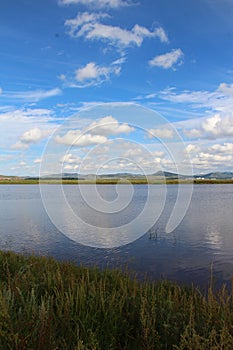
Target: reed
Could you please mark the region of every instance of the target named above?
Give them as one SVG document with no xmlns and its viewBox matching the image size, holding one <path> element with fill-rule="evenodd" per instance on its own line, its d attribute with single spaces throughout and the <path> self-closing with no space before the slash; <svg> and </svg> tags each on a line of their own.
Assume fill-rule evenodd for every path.
<svg viewBox="0 0 233 350">
<path fill-rule="evenodd" d="M 0 252 L 0 349 L 35 349 L 42 350 L 68 349 L 82 350 L 113 349 L 183 349 L 205 349 L 217 350 L 232 349 L 233 339 L 233 309 L 232 296 L 224 286 L 216 293 L 209 287 L 208 293 L 204 296 L 196 287 L 186 287 L 164 280 L 155 282 L 139 281 L 135 278 L 118 270 L 107 270 L 101 271 L 96 268 L 79 267 L 69 262 L 60 263 L 51 258 L 19 255 L 11 252 Z"/>
</svg>

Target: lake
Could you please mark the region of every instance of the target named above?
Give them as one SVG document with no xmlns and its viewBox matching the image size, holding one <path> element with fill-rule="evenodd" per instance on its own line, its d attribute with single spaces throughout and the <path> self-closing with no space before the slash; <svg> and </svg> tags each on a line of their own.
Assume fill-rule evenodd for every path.
<svg viewBox="0 0 233 350">
<path fill-rule="evenodd" d="M 193 283 L 202 287 L 208 283 L 212 266 L 216 286 L 223 282 L 230 286 L 233 270 L 233 185 L 194 185 L 190 205 L 182 221 L 172 233 L 166 233 L 165 228 L 177 196 L 178 185 L 167 185 L 165 207 L 161 205 L 162 201 L 163 185 L 151 185 L 152 197 L 149 214 L 144 216 L 139 216 L 145 206 L 145 200 L 149 187 L 145 185 L 130 186 L 133 193 L 132 198 L 127 198 L 127 185 L 119 186 L 127 205 L 120 211 L 116 199 L 118 194 L 114 185 L 97 185 L 97 189 L 104 200 L 100 207 L 93 209 L 94 197 L 93 185 L 63 185 L 63 191 L 71 209 L 81 220 L 77 222 L 60 200 L 58 185 L 43 185 L 43 198 L 46 210 L 42 202 L 40 189 L 39 185 L 0 185 L 0 249 L 26 253 L 34 253 L 40 255 L 52 256 L 60 260 L 71 260 L 78 264 L 89 266 L 96 265 L 102 268 L 107 267 L 119 267 L 130 270 L 135 271 L 139 279 L 146 274 L 150 279 L 166 278 L 186 284 Z M 117 237 L 116 233 L 121 227 L 128 228 L 127 224 L 136 219 L 137 230 L 143 231 L 135 236 L 131 227 L 128 232 L 131 242 L 122 246 L 122 236 Z M 154 214 L 155 218 L 152 229 L 148 229 L 147 224 Z M 106 213 L 109 203 L 114 203 L 113 209 Z M 107 240 L 110 247 L 102 248 L 101 244 Z M 84 189 L 88 200 L 82 198 L 82 189 Z M 99 228 L 105 230 L 103 236 L 99 235 Z M 86 246 L 85 242 L 92 242 L 94 247 Z M 116 246 L 111 248 L 111 237 Z M 57 228 L 61 226 L 65 235 Z M 120 246 L 116 245 L 119 238 Z M 58 227 L 53 224 L 58 222 Z M 189 185 L 185 185 L 187 190 Z"/>
</svg>

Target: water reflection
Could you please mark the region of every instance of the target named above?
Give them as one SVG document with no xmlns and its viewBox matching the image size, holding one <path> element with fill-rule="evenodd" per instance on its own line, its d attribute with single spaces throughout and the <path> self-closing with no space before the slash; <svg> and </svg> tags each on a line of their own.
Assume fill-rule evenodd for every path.
<svg viewBox="0 0 233 350">
<path fill-rule="evenodd" d="M 13 250 L 19 252 L 34 252 L 38 254 L 51 255 L 62 260 L 72 260 L 79 264 L 91 265 L 95 264 L 101 267 L 127 266 L 138 273 L 139 278 L 146 273 L 150 279 L 164 277 L 186 283 L 192 282 L 202 285 L 206 284 L 210 275 L 210 267 L 213 262 L 214 275 L 219 282 L 224 281 L 230 284 L 233 273 L 233 217 L 232 213 L 233 197 L 233 185 L 195 185 L 191 204 L 181 224 L 170 234 L 165 233 L 166 224 L 173 207 L 176 196 L 177 189 L 175 185 L 167 186 L 167 201 L 159 219 L 151 229 L 133 243 L 118 248 L 104 249 L 86 247 L 66 237 L 53 225 L 42 204 L 38 186 L 25 185 L 27 186 L 0 185 L 0 248 L 6 250 Z M 77 228 L 77 223 L 61 205 L 56 194 L 56 186 L 47 186 L 47 191 L 54 214 L 58 216 L 60 223 L 70 230 L 70 238 L 77 233 L 77 229 L 83 235 L 91 235 L 99 239 L 95 226 L 88 233 L 82 224 Z M 134 216 L 142 205 L 143 187 L 139 187 L 131 205 L 132 212 L 127 208 L 122 214 L 115 217 L 117 228 L 120 219 L 124 223 L 128 221 L 130 215 Z M 67 186 L 66 193 L 73 208 L 76 212 L 85 211 L 81 199 L 77 201 L 77 194 L 76 187 Z M 114 223 L 114 216 L 110 214 L 110 217 L 100 218 L 102 227 L 106 227 L 109 235 L 103 239 L 112 240 L 111 229 Z M 102 186 L 101 191 L 111 191 L 111 186 Z M 105 193 L 106 199 L 112 193 Z M 96 223 L 97 217 L 91 219 Z M 157 195 L 154 200 L 156 206 Z"/>
<path fill-rule="evenodd" d="M 222 245 L 222 238 L 220 232 L 220 228 L 215 224 L 208 224 L 206 230 L 206 236 L 205 241 L 206 239 L 206 244 L 208 245 L 216 251 L 217 254 L 218 249 L 220 252 Z"/>
</svg>

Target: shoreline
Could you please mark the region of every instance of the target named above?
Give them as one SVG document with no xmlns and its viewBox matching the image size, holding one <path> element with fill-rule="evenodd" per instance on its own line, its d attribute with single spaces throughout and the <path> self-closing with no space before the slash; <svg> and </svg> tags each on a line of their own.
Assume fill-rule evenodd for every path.
<svg viewBox="0 0 233 350">
<path fill-rule="evenodd" d="M 71 179 L 71 180 L 67 179 L 59 180 L 40 180 L 34 179 L 36 180 L 19 179 L 21 180 L 0 180 L 0 185 L 20 185 L 35 184 L 33 185 L 53 184 L 82 185 L 116 185 L 114 184 L 121 185 L 125 185 L 129 184 L 136 185 L 164 185 L 193 184 L 193 185 L 200 184 L 211 184 L 215 185 L 220 184 L 233 184 L 233 179 L 220 179 L 212 180 L 214 179 L 206 180 L 177 180 L 173 179 L 164 181 L 165 180 L 153 180 L 149 181 L 145 180 L 129 179 L 121 179 L 99 180 L 94 181 L 88 180 L 75 180 Z"/>
</svg>

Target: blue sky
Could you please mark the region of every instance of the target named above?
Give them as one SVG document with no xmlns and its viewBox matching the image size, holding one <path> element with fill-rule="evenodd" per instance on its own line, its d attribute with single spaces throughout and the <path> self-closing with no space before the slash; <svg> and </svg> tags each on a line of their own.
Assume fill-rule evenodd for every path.
<svg viewBox="0 0 233 350">
<path fill-rule="evenodd" d="M 20 0 L 1 1 L 0 10 L 0 134 L 0 174 L 17 175 L 38 175 L 42 160 L 53 153 L 53 162 L 46 161 L 49 171 L 84 172 L 105 172 L 128 171 L 149 173 L 158 170 L 165 170 L 189 172 L 191 166 L 193 173 L 232 170 L 233 136 L 233 2 L 229 0 L 86 0 L 44 0 L 38 1 Z"/>
</svg>

